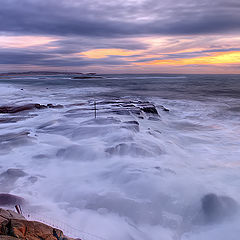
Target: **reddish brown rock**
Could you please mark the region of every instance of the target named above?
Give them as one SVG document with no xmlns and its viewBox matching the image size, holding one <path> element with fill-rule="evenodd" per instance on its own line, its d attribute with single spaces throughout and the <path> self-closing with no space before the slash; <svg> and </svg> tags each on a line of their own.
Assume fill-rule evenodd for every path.
<svg viewBox="0 0 240 240">
<path fill-rule="evenodd" d="M 63 235 L 62 231 L 58 230 L 39 222 L 23 220 L 16 219 L 12 219 L 8 224 L 9 228 L 8 227 L 9 233 L 10 235 L 19 239 L 24 238 L 27 240 L 40 240 L 38 239 L 54 240 L 63 239 Z"/>
<path fill-rule="evenodd" d="M 23 240 L 74 240 L 65 236 L 61 230 L 54 228 L 42 223 L 34 221 L 28 221 L 21 215 L 9 210 L 0 209 L 0 239 L 3 240 L 14 240 L 18 239 Z"/>
<path fill-rule="evenodd" d="M 5 210 L 0 208 L 0 217 L 6 219 L 16 219 L 25 220 L 25 218 L 21 215 L 13 211 L 9 210 Z"/>
<path fill-rule="evenodd" d="M 3 240 L 17 240 L 17 238 L 9 236 L 6 236 L 0 235 L 0 239 Z"/>
</svg>

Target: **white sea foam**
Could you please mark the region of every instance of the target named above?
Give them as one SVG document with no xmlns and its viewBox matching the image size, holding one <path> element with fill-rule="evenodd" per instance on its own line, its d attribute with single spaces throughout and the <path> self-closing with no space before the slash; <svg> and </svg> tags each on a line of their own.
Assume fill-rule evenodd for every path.
<svg viewBox="0 0 240 240">
<path fill-rule="evenodd" d="M 161 116 L 160 120 L 148 119 L 144 114 L 144 119 L 140 119 L 137 114 L 125 115 L 117 114 L 108 110 L 119 104 L 97 104 L 97 120 L 94 119 L 93 97 L 86 96 L 90 93 L 108 92 L 112 90 L 107 88 L 60 88 L 24 86 L 24 91 L 10 85 L 0 85 L 4 104 L 35 102 L 42 104 L 52 103 L 65 105 L 64 109 L 45 109 L 27 113 L 18 113 L 19 117 L 24 116 L 28 118 L 12 123 L 0 123 L 0 140 L 0 172 L 4 173 L 7 169 L 16 168 L 25 171 L 26 176 L 15 176 L 14 180 L 4 191 L 24 197 L 29 202 L 25 209 L 34 217 L 61 228 L 71 235 L 91 239 L 96 239 L 91 234 L 102 237 L 103 239 L 130 240 L 202 240 L 223 239 L 235 240 L 239 234 L 239 213 L 232 218 L 211 224 L 202 220 L 201 199 L 209 193 L 231 197 L 240 203 L 240 194 L 239 161 L 240 147 L 238 119 L 224 119 L 212 116 L 226 107 L 226 102 L 216 101 L 210 103 L 193 100 L 174 100 L 148 96 L 148 100 L 156 105 Z M 6 174 L 0 176 L 1 187 L 6 179 Z M 139 129 L 133 124 L 125 123 L 129 121 L 138 121 Z M 161 111 L 161 104 L 168 108 L 170 112 Z M 96 102 L 101 102 L 103 97 L 95 96 Z M 122 99 L 140 100 L 140 96 Z"/>
</svg>

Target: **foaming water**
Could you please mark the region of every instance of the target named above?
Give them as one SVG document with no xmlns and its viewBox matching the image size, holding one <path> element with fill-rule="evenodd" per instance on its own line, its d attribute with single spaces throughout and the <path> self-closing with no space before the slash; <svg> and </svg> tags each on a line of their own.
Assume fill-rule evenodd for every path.
<svg viewBox="0 0 240 240">
<path fill-rule="evenodd" d="M 14 194 L 23 198 L 28 202 L 23 208 L 34 219 L 57 225 L 71 235 L 86 239 L 96 239 L 96 235 L 103 239 L 130 240 L 187 240 L 238 239 L 240 219 L 239 209 L 240 197 L 239 189 L 240 183 L 239 171 L 240 135 L 239 121 L 240 117 L 240 77 L 236 75 L 215 76 L 211 75 L 105 75 L 103 79 L 73 80 L 66 76 L 32 77 L 24 78 L 0 79 L 1 106 L 18 106 L 31 103 L 61 105 L 61 108 L 46 108 L 10 113 L 0 114 L 0 182 L 1 192 Z M 95 120 L 94 101 L 97 105 L 97 117 Z"/>
</svg>

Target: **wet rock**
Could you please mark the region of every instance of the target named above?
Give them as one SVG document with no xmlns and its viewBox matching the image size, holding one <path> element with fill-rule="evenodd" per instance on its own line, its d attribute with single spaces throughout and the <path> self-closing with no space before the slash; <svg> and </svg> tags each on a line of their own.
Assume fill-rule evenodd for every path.
<svg viewBox="0 0 240 240">
<path fill-rule="evenodd" d="M 132 114 L 140 116 L 141 114 L 141 110 L 137 109 L 131 109 L 131 111 L 130 111 Z"/>
<path fill-rule="evenodd" d="M 4 118 L 0 118 L 0 123 L 15 123 L 19 121 L 21 121 L 27 119 L 27 117 L 12 117 L 8 118 L 10 117 L 6 117 Z"/>
<path fill-rule="evenodd" d="M 138 125 L 140 124 L 136 121 L 125 121 L 124 123 L 136 125 L 140 126 Z"/>
<path fill-rule="evenodd" d="M 160 120 L 159 117 L 149 117 L 148 120 L 153 121 L 159 121 Z"/>
<path fill-rule="evenodd" d="M 99 105 L 107 105 L 114 104 L 118 103 L 117 99 L 116 101 L 112 100 L 114 101 L 109 101 L 105 100 L 107 101 L 103 101 L 96 103 Z M 117 106 L 118 106 L 118 105 L 117 104 Z"/>
<path fill-rule="evenodd" d="M 125 126 L 120 127 L 126 129 L 133 131 L 134 132 L 139 132 L 140 130 L 138 125 L 127 125 Z"/>
<path fill-rule="evenodd" d="M 10 133 L 2 135 L 0 135 L 0 143 L 2 142 L 6 142 L 19 140 L 26 137 L 31 133 L 27 131 L 21 131 L 23 132 L 15 133 Z"/>
<path fill-rule="evenodd" d="M 90 76 L 80 76 L 72 77 L 72 79 L 85 79 L 98 78 L 104 78 L 101 76 L 92 76 L 88 75 Z"/>
<path fill-rule="evenodd" d="M 120 104 L 124 107 L 129 108 L 134 108 L 135 106 L 135 105 L 128 103 L 124 103 L 126 104 Z"/>
<path fill-rule="evenodd" d="M 158 112 L 156 108 L 154 107 L 156 106 L 150 106 L 146 107 L 142 107 L 141 109 L 143 112 L 153 114 L 158 115 Z"/>
<path fill-rule="evenodd" d="M 49 104 L 45 105 L 34 103 L 36 104 L 27 104 L 20 106 L 1 106 L 0 109 L 0 114 L 4 114 L 11 113 L 11 114 L 18 113 L 23 111 L 27 111 L 39 109 L 54 108 L 63 108 L 63 106 L 61 105 L 57 105 Z"/>
<path fill-rule="evenodd" d="M 0 193 L 0 206 L 8 206 L 23 205 L 25 202 L 26 201 L 22 198 L 18 196 L 6 193 Z"/>
<path fill-rule="evenodd" d="M 0 113 L 16 113 L 24 111 L 27 111 L 35 109 L 41 109 L 46 108 L 46 106 L 39 104 L 25 104 L 27 105 L 19 106 L 4 106 L 0 107 Z"/>
<path fill-rule="evenodd" d="M 138 132 L 140 131 L 139 127 L 139 123 L 136 121 L 127 121 L 123 123 L 127 125 L 122 126 L 122 128 L 128 129 L 133 131 Z"/>
<path fill-rule="evenodd" d="M 83 106 L 87 104 L 85 102 L 82 102 L 78 103 L 70 104 L 66 105 L 66 107 L 79 106 Z"/>
<path fill-rule="evenodd" d="M 66 237 L 61 230 L 54 228 L 42 223 L 34 221 L 27 221 L 23 216 L 12 211 L 0 209 L 0 239 L 10 239 L 33 240 L 70 240 L 70 238 Z"/>
<path fill-rule="evenodd" d="M 92 72 L 88 73 L 85 75 L 94 76 L 98 73 Z"/>
<path fill-rule="evenodd" d="M 104 101 L 98 102 L 98 106 L 104 106 L 104 109 L 119 115 L 135 115 L 140 118 L 143 119 L 143 113 L 154 116 L 159 116 L 158 112 L 156 108 L 151 102 L 147 101 L 132 100 L 124 99 L 118 99 L 114 100 Z M 164 108 L 166 112 L 168 110 Z"/>
<path fill-rule="evenodd" d="M 95 125 L 106 125 L 117 124 L 121 123 L 121 120 L 117 119 L 118 118 L 109 117 L 105 118 L 99 117 L 95 119 L 86 120 L 88 121 L 81 122 L 81 125 L 88 125 L 86 126 Z"/>
<path fill-rule="evenodd" d="M 161 106 L 161 109 L 164 111 L 168 112 L 171 111 L 163 106 Z"/>
<path fill-rule="evenodd" d="M 238 210 L 238 206 L 237 202 L 233 199 L 229 197 L 225 196 L 218 196 L 215 194 L 211 193 L 204 196 L 201 201 L 202 210 L 206 221 L 209 222 L 216 222 L 224 220 L 228 217 L 233 216 Z"/>
<path fill-rule="evenodd" d="M 118 115 L 122 115 L 125 116 L 123 115 L 127 116 L 130 115 L 130 111 L 128 110 L 122 109 L 118 109 L 120 110 L 113 110 L 112 112 Z"/>
<path fill-rule="evenodd" d="M 47 104 L 47 107 L 50 108 L 63 108 L 65 106 L 58 104 L 60 105 Z"/>
</svg>

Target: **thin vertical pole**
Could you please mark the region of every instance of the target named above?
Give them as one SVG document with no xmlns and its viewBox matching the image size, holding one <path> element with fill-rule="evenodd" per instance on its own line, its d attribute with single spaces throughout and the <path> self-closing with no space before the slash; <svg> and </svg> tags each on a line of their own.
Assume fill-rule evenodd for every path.
<svg viewBox="0 0 240 240">
<path fill-rule="evenodd" d="M 97 114 L 96 101 L 94 101 L 94 105 L 95 115 L 95 120 L 97 118 Z"/>
</svg>

